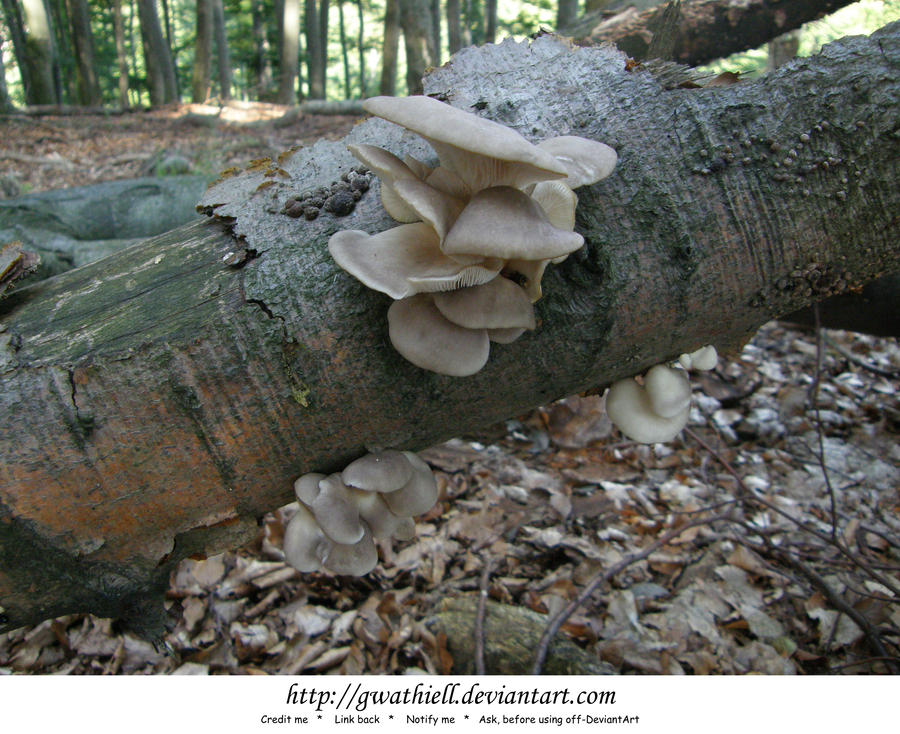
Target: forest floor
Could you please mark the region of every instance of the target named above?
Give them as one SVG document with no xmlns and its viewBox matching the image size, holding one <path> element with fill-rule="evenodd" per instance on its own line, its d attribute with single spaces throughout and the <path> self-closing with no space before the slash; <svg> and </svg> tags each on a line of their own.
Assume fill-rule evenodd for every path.
<svg viewBox="0 0 900 734">
<path fill-rule="evenodd" d="M 24 115 L 0 115 L 0 198 L 54 189 L 88 185 L 106 181 L 169 173 L 199 173 L 212 182 L 221 171 L 233 166 L 243 167 L 253 159 L 271 157 L 296 145 L 310 144 L 321 138 L 336 139 L 343 137 L 358 119 L 354 116 L 299 115 L 280 105 L 256 103 L 248 104 L 235 103 L 227 107 L 189 104 L 116 114 Z"/>
<path fill-rule="evenodd" d="M 627 441 L 607 422 L 599 396 L 574 396 L 510 420 L 485 435 L 461 437 L 422 453 L 437 474 L 441 495 L 435 508 L 418 519 L 416 539 L 380 543 L 380 563 L 370 575 L 357 579 L 299 573 L 284 564 L 280 546 L 284 525 L 297 507 L 290 504 L 261 519 L 259 538 L 246 548 L 178 565 L 165 598 L 170 630 L 154 646 L 109 620 L 78 613 L 0 635 L 0 673 L 195 674 L 474 672 L 477 659 L 475 621 L 484 621 L 484 667 L 487 673 L 523 673 L 531 670 L 542 633 L 555 615 L 566 614 L 544 672 L 846 674 L 900 672 L 900 346 L 897 341 L 833 330 L 817 335 L 771 322 L 739 353 L 724 355 L 715 371 L 693 375 L 694 401 L 689 428 L 670 444 L 646 446 Z M 69 162 L 14 169 L 32 191 L 139 175 L 141 165 L 170 150 L 214 171 L 324 136 L 339 137 L 352 125 L 353 118 L 300 118 L 285 126 L 194 123 L 169 111 L 138 116 L 0 121 L 15 131 L 17 153 Z M 480 590 L 492 601 L 480 612 Z"/>
</svg>

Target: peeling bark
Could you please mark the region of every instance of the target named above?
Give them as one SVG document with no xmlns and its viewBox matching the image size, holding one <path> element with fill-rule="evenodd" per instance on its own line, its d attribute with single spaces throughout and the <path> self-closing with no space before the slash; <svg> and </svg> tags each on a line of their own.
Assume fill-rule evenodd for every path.
<svg viewBox="0 0 900 734">
<path fill-rule="evenodd" d="M 0 304 L 0 600 L 5 629 L 76 609 L 143 620 L 151 634 L 159 618 L 145 608 L 179 559 L 195 553 L 215 553 L 252 537 L 258 516 L 292 499 L 291 480 L 305 471 L 335 471 L 368 449 L 390 446 L 416 450 L 568 394 L 607 384 L 710 342 L 724 348 L 739 344 L 767 320 L 900 267 L 900 137 L 896 116 L 900 94 L 900 24 L 869 38 L 846 39 L 813 58 L 795 61 L 762 80 L 712 89 L 668 89 L 647 70 L 626 71 L 625 57 L 611 48 L 574 49 L 554 37 L 466 50 L 426 79 L 426 92 L 510 126 L 535 141 L 567 132 L 605 141 L 619 150 L 619 164 L 610 178 L 580 190 L 576 226 L 587 246 L 545 275 L 539 329 L 510 345 L 495 345 L 486 369 L 462 380 L 427 373 L 404 361 L 389 345 L 385 315 L 389 300 L 339 270 L 327 253 L 327 238 L 338 229 L 382 230 L 391 226 L 373 185 L 348 216 L 321 214 L 312 222 L 279 214 L 285 201 L 311 188 L 330 186 L 357 163 L 340 143 L 324 142 L 251 168 L 209 189 L 201 204 L 213 216 L 16 293 Z M 381 120 L 360 124 L 347 138 L 430 159 L 426 144 Z"/>
</svg>

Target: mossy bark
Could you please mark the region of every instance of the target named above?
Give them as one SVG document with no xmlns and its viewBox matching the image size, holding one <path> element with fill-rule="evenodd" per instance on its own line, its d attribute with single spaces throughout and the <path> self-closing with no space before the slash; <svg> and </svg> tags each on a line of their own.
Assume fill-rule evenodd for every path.
<svg viewBox="0 0 900 734">
<path fill-rule="evenodd" d="M 192 554 L 218 552 L 253 536 L 258 516 L 292 499 L 291 481 L 302 472 L 336 470 L 368 449 L 390 446 L 416 450 L 566 395 L 607 384 L 705 344 L 738 345 L 766 320 L 900 266 L 898 139 L 900 26 L 868 38 L 847 39 L 815 58 L 794 62 L 760 81 L 713 89 L 669 89 L 648 71 L 627 71 L 624 56 L 608 48 L 575 49 L 552 37 L 464 51 L 425 80 L 427 92 L 506 124 L 534 141 L 566 133 L 607 141 L 619 151 L 619 164 L 610 178 L 579 191 L 577 227 L 587 246 L 545 275 L 538 328 L 511 345 L 495 345 L 486 369 L 466 379 L 424 373 L 397 355 L 387 337 L 387 297 L 367 289 L 338 268 L 327 253 L 327 238 L 338 229 L 382 230 L 395 224 L 385 216 L 374 185 L 346 217 L 323 212 L 312 222 L 279 214 L 286 200 L 310 188 L 327 187 L 357 164 L 340 143 L 323 143 L 251 168 L 209 189 L 201 204 L 214 216 L 13 294 L 0 305 L 0 612 L 6 629 L 72 610 L 141 617 L 143 599 L 162 587 L 176 560 Z M 367 121 L 348 138 L 428 157 L 427 145 L 383 121 Z"/>
</svg>

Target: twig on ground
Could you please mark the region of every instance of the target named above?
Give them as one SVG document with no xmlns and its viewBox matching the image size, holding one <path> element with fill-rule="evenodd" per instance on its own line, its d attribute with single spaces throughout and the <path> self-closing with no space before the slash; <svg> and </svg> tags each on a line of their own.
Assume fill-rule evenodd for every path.
<svg viewBox="0 0 900 734">
<path fill-rule="evenodd" d="M 900 377 L 900 369 L 884 369 L 871 364 L 853 354 L 840 345 L 827 335 L 825 335 L 824 340 L 826 344 L 837 352 L 848 361 L 871 373 L 888 378 L 895 378 Z"/>
<path fill-rule="evenodd" d="M 729 474 L 733 476 L 737 482 L 739 490 L 744 498 L 760 505 L 784 518 L 806 532 L 833 546 L 855 566 L 900 597 L 900 587 L 890 579 L 874 570 L 872 564 L 859 558 L 842 543 L 834 540 L 829 534 L 824 533 L 792 516 L 772 503 L 755 494 L 747 487 L 742 478 L 727 460 L 690 428 L 684 427 L 684 432 L 715 457 Z"/>
<path fill-rule="evenodd" d="M 539 642 L 531 672 L 534 675 L 541 675 L 551 643 L 562 626 L 592 595 L 597 589 L 631 565 L 645 559 L 689 529 L 703 525 L 710 525 L 715 522 L 730 519 L 728 514 L 705 518 L 697 519 L 667 533 L 642 551 L 626 556 L 623 560 L 596 576 L 587 585 L 578 596 L 550 620 Z"/>
<path fill-rule="evenodd" d="M 876 655 L 880 658 L 885 658 L 888 668 L 895 674 L 900 673 L 900 658 L 890 656 L 879 636 L 867 619 L 849 604 L 818 574 L 812 569 L 783 550 L 771 548 L 771 552 L 782 562 L 793 568 L 806 578 L 810 583 L 821 591 L 834 608 L 851 618 L 863 633 Z"/>
<path fill-rule="evenodd" d="M 474 627 L 474 666 L 476 675 L 484 675 L 486 671 L 484 659 L 485 635 L 484 625 L 486 613 L 486 605 L 490 576 L 492 569 L 492 562 L 489 558 L 485 564 L 480 578 L 479 595 Z"/>
<path fill-rule="evenodd" d="M 812 385 L 810 391 L 810 398 L 815 417 L 818 449 L 817 456 L 829 497 L 830 505 L 832 542 L 839 543 L 837 521 L 837 505 L 835 493 L 825 461 L 824 432 L 818 400 L 824 357 L 823 339 L 824 334 L 820 321 L 819 303 L 813 303 L 813 309 L 815 324 L 816 346 L 816 366 Z"/>
</svg>

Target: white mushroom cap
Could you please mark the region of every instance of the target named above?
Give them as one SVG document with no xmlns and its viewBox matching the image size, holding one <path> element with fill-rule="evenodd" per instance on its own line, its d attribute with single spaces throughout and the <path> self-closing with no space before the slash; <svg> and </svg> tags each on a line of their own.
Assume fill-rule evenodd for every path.
<svg viewBox="0 0 900 734">
<path fill-rule="evenodd" d="M 401 222 L 415 222 L 421 219 L 414 210 L 408 207 L 402 200 L 397 197 L 395 186 L 397 182 L 408 179 L 415 180 L 418 176 L 406 163 L 390 152 L 375 146 L 364 144 L 349 144 L 347 147 L 351 154 L 367 166 L 377 175 L 381 182 L 381 197 L 383 206 L 389 215 L 394 219 Z"/>
<path fill-rule="evenodd" d="M 404 486 L 412 478 L 413 470 L 403 452 L 390 449 L 383 451 L 369 453 L 352 462 L 343 470 L 341 477 L 346 484 L 357 489 L 373 492 L 393 492 Z"/>
<path fill-rule="evenodd" d="M 329 240 L 329 251 L 338 265 L 370 288 L 385 293 L 395 299 L 402 299 L 421 292 L 443 290 L 483 283 L 495 277 L 502 265 L 500 261 L 486 260 L 477 264 L 461 263 L 441 252 L 439 238 L 432 227 L 422 221 L 391 228 L 373 236 L 358 230 L 343 230 L 335 233 Z"/>
<path fill-rule="evenodd" d="M 651 406 L 647 391 L 632 378 L 628 378 L 612 385 L 606 396 L 606 409 L 608 417 L 622 433 L 633 440 L 643 443 L 655 443 L 668 441 L 675 437 L 687 424 L 690 408 L 686 408 L 680 413 L 671 417 L 662 417 L 655 413 Z"/>
<path fill-rule="evenodd" d="M 515 273 L 525 278 L 523 287 L 532 302 L 538 301 L 542 295 L 541 281 L 547 266 L 553 260 L 547 259 L 532 260 L 524 259 L 512 259 L 507 261 L 503 269 L 504 273 Z"/>
<path fill-rule="evenodd" d="M 523 328 L 499 328 L 495 329 L 487 329 L 490 341 L 501 344 L 508 344 L 515 341 L 527 330 Z"/>
<path fill-rule="evenodd" d="M 437 483 L 429 466 L 413 452 L 402 452 L 413 469 L 412 477 L 405 486 L 394 492 L 382 495 L 387 506 L 397 515 L 414 516 L 425 512 L 433 507 L 437 499 L 438 493 Z"/>
<path fill-rule="evenodd" d="M 441 244 L 441 249 L 448 255 L 473 254 L 504 259 L 517 259 L 534 260 L 555 258 L 578 250 L 585 242 L 580 234 L 554 227 L 541 207 L 535 200 L 517 189 L 507 186 L 494 186 L 480 191 L 474 195 L 453 225 Z"/>
<path fill-rule="evenodd" d="M 563 165 L 568 175 L 564 183 L 573 189 L 582 186 L 592 184 L 610 175 L 617 162 L 617 155 L 614 149 L 602 143 L 576 136 L 560 136 L 545 140 L 538 144 L 539 148 L 550 153 Z"/>
<path fill-rule="evenodd" d="M 458 109 L 429 97 L 414 96 L 405 98 L 377 97 L 366 100 L 363 104 L 365 111 L 400 125 L 424 137 L 434 148 L 442 164 L 465 181 L 471 192 L 493 185 L 507 185 L 521 187 L 537 181 L 565 177 L 567 172 L 562 164 L 551 154 L 538 148 L 512 129 Z"/>
<path fill-rule="evenodd" d="M 293 567 L 302 572 L 312 572 L 320 569 L 332 543 L 325 535 L 313 515 L 304 505 L 300 504 L 298 511 L 291 519 L 285 529 L 283 548 L 286 562 Z"/>
<path fill-rule="evenodd" d="M 443 240 L 450 228 L 465 206 L 465 202 L 449 195 L 416 178 L 402 181 L 397 181 L 394 185 L 396 195 L 408 208 L 416 213 L 417 219 L 426 222 L 434 229 L 440 240 Z"/>
<path fill-rule="evenodd" d="M 467 376 L 478 372 L 488 360 L 490 345 L 486 330 L 467 329 L 452 323 L 443 316 L 435 305 L 431 294 L 419 294 L 393 303 L 388 310 L 389 336 L 396 350 L 407 360 L 424 369 L 450 376 Z"/>
<path fill-rule="evenodd" d="M 300 501 L 307 505 L 311 505 L 319 493 L 319 482 L 327 477 L 326 475 L 317 473 L 308 473 L 298 478 L 294 483 L 295 494 Z"/>
<path fill-rule="evenodd" d="M 687 369 L 695 369 L 703 371 L 711 370 L 716 367 L 718 360 L 718 356 L 715 347 L 711 345 L 707 345 L 689 354 L 682 354 L 679 358 L 679 362 Z"/>
<path fill-rule="evenodd" d="M 644 379 L 644 386 L 653 412 L 660 416 L 668 418 L 681 414 L 685 409 L 689 408 L 691 401 L 691 387 L 687 375 L 683 370 L 671 368 L 666 365 L 656 365 L 647 372 Z"/>
<path fill-rule="evenodd" d="M 524 289 L 509 279 L 499 276 L 484 284 L 435 294 L 432 299 L 443 316 L 455 324 L 471 329 L 482 329 L 517 328 L 534 329 L 536 325 L 533 306 L 528 295 Z"/>
<path fill-rule="evenodd" d="M 556 228 L 568 231 L 574 230 L 575 222 L 575 211 L 577 204 L 577 195 L 562 181 L 543 181 L 536 184 L 531 194 L 531 198 L 535 200 L 542 208 L 551 224 Z"/>
<path fill-rule="evenodd" d="M 427 179 L 434 169 L 413 157 L 408 154 L 404 156 L 403 161 L 410 169 L 414 173 L 416 177 L 423 181 Z"/>
<path fill-rule="evenodd" d="M 319 482 L 319 493 L 309 507 L 325 535 L 335 542 L 341 544 L 354 544 L 364 535 L 364 529 L 360 519 L 358 510 L 348 489 L 338 474 L 332 474 Z"/>
<path fill-rule="evenodd" d="M 322 564 L 326 568 L 336 574 L 360 576 L 370 572 L 376 566 L 378 559 L 377 552 L 371 532 L 367 526 L 363 536 L 356 544 L 332 544 Z"/>
<path fill-rule="evenodd" d="M 375 538 L 388 538 L 394 535 L 398 530 L 406 527 L 406 517 L 401 517 L 391 512 L 384 499 L 385 495 L 378 492 L 351 489 L 354 501 L 362 518 Z"/>
</svg>

